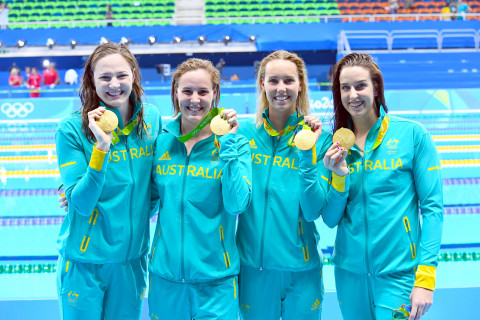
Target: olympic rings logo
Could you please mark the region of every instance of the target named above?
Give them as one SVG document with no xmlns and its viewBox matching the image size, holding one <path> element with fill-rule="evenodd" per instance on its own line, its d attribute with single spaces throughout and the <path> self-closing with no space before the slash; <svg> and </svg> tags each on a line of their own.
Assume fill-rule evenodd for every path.
<svg viewBox="0 0 480 320">
<path fill-rule="evenodd" d="M 23 104 L 19 102 L 17 102 L 12 104 L 10 103 L 6 103 L 2 104 L 1 109 L 1 110 L 7 117 L 11 118 L 18 117 L 23 118 L 25 117 L 34 110 L 34 105 L 30 102 L 25 103 Z"/>
</svg>

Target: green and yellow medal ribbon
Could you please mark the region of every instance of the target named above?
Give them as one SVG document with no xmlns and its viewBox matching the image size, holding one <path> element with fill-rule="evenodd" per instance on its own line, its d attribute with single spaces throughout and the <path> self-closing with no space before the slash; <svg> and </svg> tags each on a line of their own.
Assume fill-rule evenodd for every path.
<svg viewBox="0 0 480 320">
<path fill-rule="evenodd" d="M 210 123 L 213 118 L 220 113 L 223 108 L 221 109 L 216 107 L 211 110 L 199 124 L 189 133 L 185 135 L 176 138 L 180 141 L 184 143 L 193 137 L 199 132 L 206 126 Z M 216 135 L 215 134 L 215 139 L 214 143 L 217 148 L 220 149 L 220 144 Z"/>
<path fill-rule="evenodd" d="M 273 126 L 268 119 L 267 119 L 265 114 L 263 114 L 263 119 L 264 127 L 267 132 L 271 136 L 285 136 L 289 134 L 290 132 L 295 131 L 293 135 L 290 138 L 287 143 L 288 146 L 294 147 L 295 145 L 293 141 L 294 139 L 295 134 L 298 132 L 300 127 L 304 126 L 304 116 L 302 115 L 298 117 L 290 123 L 280 132 L 276 131 L 273 127 Z"/>
<path fill-rule="evenodd" d="M 389 119 L 388 115 L 385 115 L 383 120 L 380 126 L 380 128 L 372 149 L 365 151 L 360 148 L 355 144 L 352 148 L 358 151 L 360 151 L 364 153 L 368 153 L 372 151 L 378 147 L 382 142 L 387 131 L 389 124 Z"/>
<path fill-rule="evenodd" d="M 123 135 L 128 136 L 133 130 L 135 126 L 138 121 L 138 116 L 134 121 L 130 122 L 127 126 L 124 127 L 124 129 L 120 129 L 119 127 L 114 131 L 112 131 L 112 136 L 113 134 L 112 140 L 112 144 L 114 145 L 120 141 L 120 140 L 119 136 Z"/>
</svg>

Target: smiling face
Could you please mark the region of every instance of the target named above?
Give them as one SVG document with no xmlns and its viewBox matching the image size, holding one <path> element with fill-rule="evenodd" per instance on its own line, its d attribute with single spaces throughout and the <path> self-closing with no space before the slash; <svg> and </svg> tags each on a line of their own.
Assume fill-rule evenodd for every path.
<svg viewBox="0 0 480 320">
<path fill-rule="evenodd" d="M 363 67 L 357 66 L 350 66 L 343 68 L 339 76 L 341 100 L 344 107 L 351 116 L 354 122 L 360 121 L 368 123 L 375 122 L 378 116 L 376 113 L 375 99 L 376 89 L 372 81 L 369 71 Z"/>
<path fill-rule="evenodd" d="M 292 114 L 295 111 L 298 94 L 302 90 L 298 74 L 297 66 L 292 61 L 278 59 L 268 62 L 265 68 L 265 75 L 262 81 L 262 88 L 265 92 L 269 105 L 270 115 L 282 113 Z"/>
<path fill-rule="evenodd" d="M 129 104 L 129 97 L 131 93 L 134 78 L 133 73 L 129 64 L 120 54 L 110 54 L 98 60 L 93 69 L 93 74 L 95 89 L 98 96 L 104 103 L 111 107 L 118 109 L 128 108 Z"/>
<path fill-rule="evenodd" d="M 175 97 L 177 100 L 181 114 L 182 130 L 189 128 L 193 129 L 208 113 L 211 110 L 214 97 L 216 93 L 213 88 L 213 84 L 210 73 L 203 69 L 198 69 L 186 72 L 179 78 Z"/>
</svg>

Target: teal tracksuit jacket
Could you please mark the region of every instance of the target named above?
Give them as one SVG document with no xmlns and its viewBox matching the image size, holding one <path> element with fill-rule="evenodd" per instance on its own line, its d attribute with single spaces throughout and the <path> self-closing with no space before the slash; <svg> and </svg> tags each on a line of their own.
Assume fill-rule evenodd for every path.
<svg viewBox="0 0 480 320">
<path fill-rule="evenodd" d="M 347 177 L 351 182 L 343 194 L 343 205 L 340 200 L 325 210 L 341 211 L 345 212 L 338 226 L 333 260 L 336 266 L 354 273 L 380 275 L 416 269 L 416 286 L 433 290 L 435 286 L 435 274 L 440 246 L 443 222 L 443 207 L 441 167 L 437 151 L 431 136 L 421 124 L 394 116 L 389 116 L 388 128 L 381 144 L 371 151 L 385 116 L 383 112 L 367 136 L 364 155 L 354 148 L 346 158 L 351 173 Z"/>
<path fill-rule="evenodd" d="M 143 109 L 147 135 L 142 140 L 135 134 L 135 129 L 128 135 L 119 135 L 120 142 L 111 146 L 110 151 L 106 154 L 95 149 L 94 142 L 88 141 L 81 129 L 81 114 L 77 112 L 61 121 L 56 134 L 56 143 L 59 168 L 70 209 L 61 227 L 58 243 L 60 253 L 66 260 L 70 259 L 80 262 L 100 264 L 126 261 L 142 257 L 148 252 L 149 240 L 149 218 L 153 208 L 158 200 L 158 194 L 152 193 L 150 182 L 153 160 L 153 151 L 155 140 L 161 129 L 161 119 L 158 109 L 154 106 L 144 104 Z M 117 114 L 120 129 L 124 127 L 120 115 L 116 109 L 109 109 Z M 132 119 L 135 119 L 142 105 L 137 102 Z"/>
<path fill-rule="evenodd" d="M 228 134 L 219 138 L 221 147 L 220 152 L 214 143 L 214 135 L 196 143 L 187 157 L 185 144 L 176 139 L 180 136 L 180 116 L 167 125 L 164 132 L 157 140 L 156 144 L 154 170 L 153 175 L 160 197 L 160 210 L 151 255 L 149 270 L 153 275 L 175 282 L 201 282 L 239 275 L 239 256 L 235 241 L 236 215 L 241 214 L 249 206 L 251 199 L 251 173 L 250 150 L 248 142 L 244 137 L 238 134 Z"/>
<path fill-rule="evenodd" d="M 311 151 L 305 153 L 304 162 L 310 162 L 312 166 L 305 169 L 300 166 L 299 151 L 296 147 L 287 146 L 287 143 L 293 132 L 279 138 L 270 135 L 265 129 L 263 125 L 257 127 L 252 119 L 241 122 L 239 131 L 249 140 L 251 152 L 253 179 L 253 195 L 252 204 L 243 215 L 239 217 L 237 240 L 242 265 L 259 269 L 287 271 L 303 271 L 322 267 L 321 253 L 316 250 L 319 236 L 314 223 L 306 221 L 304 209 L 310 207 L 316 207 L 323 208 L 326 202 L 310 196 L 314 192 L 322 194 L 325 200 L 327 196 L 330 173 L 323 165 L 323 155 L 331 144 L 331 135 L 324 131 L 316 143 L 315 154 Z M 314 181 L 309 181 L 317 187 L 310 187 L 300 188 L 300 175 L 313 168 L 318 171 L 318 176 L 324 178 Z M 296 112 L 287 119 L 287 124 L 292 122 L 298 117 Z M 268 118 L 268 109 L 265 114 Z"/>
</svg>

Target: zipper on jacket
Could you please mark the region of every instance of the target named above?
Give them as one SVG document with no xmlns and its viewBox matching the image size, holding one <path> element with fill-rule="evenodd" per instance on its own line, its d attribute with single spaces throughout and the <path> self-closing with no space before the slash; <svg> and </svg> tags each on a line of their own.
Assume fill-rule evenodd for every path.
<svg viewBox="0 0 480 320">
<path fill-rule="evenodd" d="M 132 179 L 132 183 L 130 195 L 130 206 L 129 210 L 130 228 L 130 238 L 129 245 L 127 251 L 126 257 L 126 261 L 128 261 L 133 239 L 133 223 L 132 210 L 133 212 L 132 203 L 133 193 L 135 189 L 135 179 Z M 125 144 L 129 166 L 130 177 L 134 177 L 133 169 L 133 165 L 128 144 L 128 136 L 125 136 Z"/>
<path fill-rule="evenodd" d="M 371 273 L 370 270 L 371 270 L 370 265 L 370 256 L 368 242 L 368 235 L 369 231 L 368 224 L 368 220 L 367 216 L 368 212 L 367 207 L 367 199 L 365 183 L 365 155 L 362 155 L 362 164 L 361 162 L 362 168 L 362 190 L 364 205 L 364 214 L 365 236 L 365 252 L 366 270 L 369 277 Z"/>
<path fill-rule="evenodd" d="M 277 148 L 279 141 L 280 140 L 276 137 L 271 137 L 273 142 L 273 146 L 271 158 L 272 159 L 272 163 L 268 168 L 267 178 L 266 185 L 266 195 L 264 211 L 262 230 L 261 238 L 260 257 L 260 270 L 263 270 L 263 263 L 265 232 L 266 224 L 268 209 L 269 196 L 270 194 L 269 190 L 269 186 L 274 157 L 275 157 Z"/>
<path fill-rule="evenodd" d="M 181 262 L 181 272 L 180 276 L 182 280 L 182 282 L 185 282 L 185 261 L 184 257 L 185 251 L 184 253 L 185 232 L 184 228 L 185 210 L 185 191 L 186 179 L 188 170 L 189 160 L 190 156 L 189 155 L 187 156 L 186 157 L 186 162 L 184 170 L 187 170 L 187 171 L 184 172 L 181 191 L 182 196 L 181 207 Z M 191 154 L 192 150 L 191 149 L 190 154 Z M 186 147 L 185 150 L 186 152 Z"/>
</svg>

